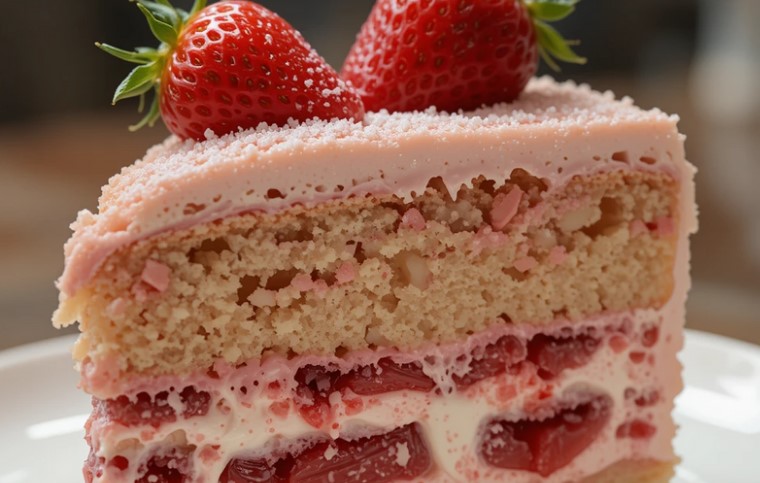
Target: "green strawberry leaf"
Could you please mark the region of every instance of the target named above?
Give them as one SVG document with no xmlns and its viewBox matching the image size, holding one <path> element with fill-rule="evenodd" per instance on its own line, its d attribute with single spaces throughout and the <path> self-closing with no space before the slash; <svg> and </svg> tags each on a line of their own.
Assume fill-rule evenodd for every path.
<svg viewBox="0 0 760 483">
<path fill-rule="evenodd" d="M 570 45 L 576 43 L 567 40 L 555 29 L 543 21 L 537 20 L 535 23 L 539 44 L 551 57 L 567 63 L 583 64 L 587 63 L 587 59 L 578 55 L 571 49 Z"/>
<path fill-rule="evenodd" d="M 140 1 L 137 6 L 144 15 L 148 23 L 151 30 L 156 38 L 163 43 L 172 46 L 176 44 L 179 33 L 177 29 L 172 25 L 156 18 L 153 12 Z"/>
<path fill-rule="evenodd" d="M 570 47 L 580 42 L 565 39 L 549 22 L 561 20 L 573 13 L 580 0 L 523 0 L 533 21 L 539 53 L 546 64 L 554 71 L 559 71 L 560 67 L 557 61 L 579 64 L 585 64 L 588 60 L 578 54 Z"/>
<path fill-rule="evenodd" d="M 575 10 L 575 6 L 580 0 L 537 0 L 531 1 L 527 4 L 529 11 L 533 18 L 550 22 L 562 20 L 572 14 Z"/>
<path fill-rule="evenodd" d="M 152 13 L 156 19 L 171 26 L 176 30 L 180 29 L 182 22 L 182 18 L 176 9 L 166 0 L 158 1 L 138 0 L 138 3 L 142 5 Z"/>
<path fill-rule="evenodd" d="M 158 119 L 160 118 L 159 97 L 158 91 L 154 96 L 150 107 L 147 113 L 137 124 L 129 126 L 129 131 L 132 132 L 136 131 L 146 126 L 153 127 Z M 141 96 L 141 107 L 144 107 L 144 92 Z M 138 111 L 142 113 L 142 108 Z"/>
<path fill-rule="evenodd" d="M 160 117 L 160 79 L 168 56 L 170 56 L 189 17 L 196 14 L 207 5 L 207 0 L 195 0 L 190 14 L 174 7 L 169 0 L 132 0 L 145 17 L 153 34 L 162 43 L 158 48 L 140 47 L 131 52 L 103 43 L 96 43 L 97 47 L 107 53 L 122 60 L 139 65 L 130 72 L 117 88 L 113 97 L 114 104 L 122 100 L 135 97 L 139 99 L 138 112 L 144 113 L 146 105 L 146 98 L 153 89 L 154 94 L 151 104 L 144 116 L 138 123 L 129 127 L 132 131 L 148 126 L 153 126 Z"/>
<path fill-rule="evenodd" d="M 106 44 L 96 42 L 95 44 L 98 48 L 111 55 L 122 60 L 132 63 L 143 64 L 147 64 L 156 60 L 157 56 L 155 49 L 146 49 L 141 52 L 139 50 L 135 51 L 128 51 Z"/>
<path fill-rule="evenodd" d="M 148 91 L 154 86 L 156 77 L 160 71 L 160 66 L 158 61 L 152 63 L 138 66 L 120 83 L 115 92 L 112 102 L 114 104 L 124 99 L 140 96 Z"/>
</svg>

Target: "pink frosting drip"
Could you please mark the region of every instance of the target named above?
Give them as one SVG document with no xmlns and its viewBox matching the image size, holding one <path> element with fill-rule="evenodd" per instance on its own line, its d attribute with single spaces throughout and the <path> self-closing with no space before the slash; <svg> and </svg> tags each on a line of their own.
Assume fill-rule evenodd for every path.
<svg viewBox="0 0 760 483">
<path fill-rule="evenodd" d="M 574 176 L 617 169 L 665 170 L 678 177 L 683 156 L 682 141 L 676 129 L 677 119 L 657 110 L 642 111 L 628 99 L 617 101 L 611 93 L 602 94 L 572 83 L 559 84 L 548 78 L 533 80 L 520 98 L 512 104 L 498 105 L 466 113 L 447 114 L 430 110 L 414 113 L 369 113 L 364 121 L 316 121 L 282 127 L 267 126 L 197 143 L 173 138 L 150 150 L 144 159 L 124 169 L 104 187 L 97 215 L 83 210 L 72 227 L 75 232 L 65 247 L 66 265 L 58 284 L 64 301 L 86 285 L 107 256 L 120 247 L 155 234 L 249 211 L 275 212 L 299 202 L 307 206 L 332 199 L 365 194 L 394 194 L 406 199 L 424 190 L 430 178 L 440 176 L 452 194 L 481 174 L 497 181 L 506 180 L 514 168 L 522 168 L 545 179 L 550 185 L 561 185 Z M 497 225 L 507 222 L 515 201 L 509 198 L 496 208 Z M 612 158 L 625 151 L 628 165 Z"/>
</svg>

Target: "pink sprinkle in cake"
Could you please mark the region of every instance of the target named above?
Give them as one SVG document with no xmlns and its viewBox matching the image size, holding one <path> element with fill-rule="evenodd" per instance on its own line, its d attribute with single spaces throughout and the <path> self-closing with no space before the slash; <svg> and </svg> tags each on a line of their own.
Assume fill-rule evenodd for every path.
<svg viewBox="0 0 760 483">
<path fill-rule="evenodd" d="M 103 191 L 97 213 L 80 212 L 68 242 L 56 325 L 79 323 L 82 333 L 74 349 L 83 389 L 93 396 L 93 410 L 86 429 L 91 451 L 84 470 L 87 482 L 198 482 L 666 482 L 674 472 L 672 403 L 682 386 L 677 352 L 682 347 L 685 300 L 689 286 L 689 236 L 696 228 L 693 176 L 674 117 L 575 84 L 534 78 L 516 101 L 453 114 L 430 109 L 413 112 L 371 112 L 362 119 L 314 120 L 259 127 L 196 141 L 173 137 L 112 178 Z"/>
</svg>

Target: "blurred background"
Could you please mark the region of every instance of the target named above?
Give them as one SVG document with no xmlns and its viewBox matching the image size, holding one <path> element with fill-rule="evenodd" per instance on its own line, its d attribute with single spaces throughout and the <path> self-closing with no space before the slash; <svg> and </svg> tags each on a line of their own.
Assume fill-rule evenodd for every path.
<svg viewBox="0 0 760 483">
<path fill-rule="evenodd" d="M 53 282 L 63 269 L 62 245 L 70 234 L 68 226 L 80 208 L 95 209 L 101 187 L 114 172 L 142 156 L 147 147 L 168 135 L 162 126 L 130 135 L 126 126 L 137 121 L 136 102 L 110 107 L 112 91 L 129 70 L 129 66 L 98 51 L 92 44 L 96 39 L 127 48 L 154 43 L 142 16 L 128 0 L 28 0 L 3 3 L 4 22 L 0 23 L 0 41 L 4 49 L 0 88 L 0 349 L 62 334 L 50 327 L 49 319 L 58 301 Z M 567 67 L 558 77 L 589 83 L 596 88 L 634 97 L 641 106 L 680 114 L 690 160 L 698 167 L 698 199 L 701 211 L 701 230 L 693 240 L 693 288 L 689 304 L 688 326 L 760 343 L 760 84 L 760 0 L 640 0 L 633 2 L 582 0 L 577 12 L 558 26 L 569 37 L 584 40 L 579 51 L 590 59 L 587 67 Z M 292 22 L 332 65 L 338 69 L 373 2 L 369 0 L 282 0 L 261 2 Z M 191 0 L 175 0 L 177 6 L 189 7 Z"/>
</svg>

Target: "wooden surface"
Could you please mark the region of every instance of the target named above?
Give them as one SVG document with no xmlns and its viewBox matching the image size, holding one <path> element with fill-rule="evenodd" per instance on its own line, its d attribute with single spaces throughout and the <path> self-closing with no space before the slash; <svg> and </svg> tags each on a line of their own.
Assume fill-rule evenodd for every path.
<svg viewBox="0 0 760 483">
<path fill-rule="evenodd" d="M 50 326 L 50 316 L 56 305 L 57 293 L 52 282 L 60 275 L 63 263 L 62 246 L 70 233 L 68 226 L 80 208 L 95 209 L 101 186 L 123 166 L 140 157 L 150 145 L 164 138 L 163 127 L 130 135 L 125 128 L 134 118 L 106 112 L 98 114 L 65 117 L 22 125 L 0 127 L 0 288 L 0 349 L 62 334 Z M 648 107 L 658 105 L 667 111 L 682 113 L 681 129 L 688 135 L 687 150 L 689 157 L 699 168 L 698 185 L 701 231 L 693 240 L 693 272 L 696 284 L 689 303 L 688 326 L 760 343 L 760 189 L 756 186 L 760 175 L 760 129 L 756 126 L 713 126 L 691 108 L 683 88 L 683 79 L 674 78 L 669 80 L 640 84 L 603 79 L 592 82 L 597 89 L 613 88 L 619 94 L 634 95 L 641 106 Z"/>
</svg>

